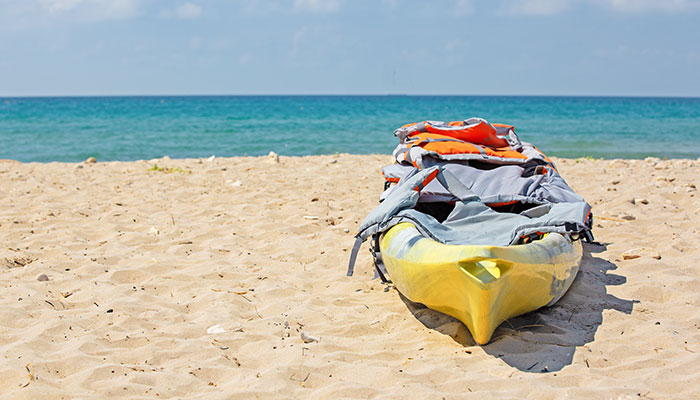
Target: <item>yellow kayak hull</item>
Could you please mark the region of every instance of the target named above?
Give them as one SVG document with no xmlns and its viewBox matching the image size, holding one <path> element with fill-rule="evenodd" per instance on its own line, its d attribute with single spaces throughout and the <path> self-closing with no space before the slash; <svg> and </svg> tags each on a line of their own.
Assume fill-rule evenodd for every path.
<svg viewBox="0 0 700 400">
<path fill-rule="evenodd" d="M 446 245 L 425 237 L 410 223 L 400 223 L 389 230 L 380 238 L 380 246 L 383 262 L 396 288 L 408 299 L 457 318 L 465 324 L 478 344 L 482 345 L 489 342 L 496 328 L 507 319 L 553 304 L 565 294 L 577 274 L 582 256 L 582 246 L 580 241 L 573 241 L 557 233 L 548 234 L 543 238 L 527 244 L 510 246 Z"/>
</svg>

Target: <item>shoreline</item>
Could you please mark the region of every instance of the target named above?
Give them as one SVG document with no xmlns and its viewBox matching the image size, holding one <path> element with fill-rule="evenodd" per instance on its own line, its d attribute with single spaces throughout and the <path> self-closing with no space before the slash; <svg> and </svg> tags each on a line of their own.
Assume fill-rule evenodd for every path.
<svg viewBox="0 0 700 400">
<path fill-rule="evenodd" d="M 285 155 L 272 152 L 266 155 L 253 155 L 221 156 L 213 155 L 206 157 L 198 157 L 172 158 L 166 155 L 162 157 L 148 159 L 128 160 L 103 160 L 97 159 L 93 162 L 88 160 L 93 157 L 79 161 L 30 161 L 26 162 L 13 159 L 0 159 L 0 163 L 39 164 L 39 165 L 58 164 L 81 164 L 104 163 L 140 163 L 144 162 L 151 163 L 164 161 L 183 162 L 207 162 L 212 157 L 217 160 L 254 159 L 262 159 L 269 158 L 273 155 L 279 158 L 286 158 L 291 159 L 321 157 L 345 157 L 349 156 L 370 157 L 389 157 L 387 164 L 393 161 L 390 154 L 375 153 L 371 154 L 340 153 L 326 154 L 300 155 Z M 606 162 L 621 161 L 655 163 L 664 162 L 687 161 L 700 163 L 700 157 L 696 158 L 674 158 L 649 156 L 642 158 L 598 158 L 589 156 L 573 157 L 568 157 L 548 156 L 553 160 L 559 160 L 579 162 L 588 161 Z"/>
<path fill-rule="evenodd" d="M 371 258 L 364 245 L 357 260 L 355 277 L 344 277 L 356 227 L 376 204 L 382 188 L 381 167 L 391 162 L 391 155 L 342 155 L 250 157 L 61 163 L 0 162 L 0 281 L 5 292 L 0 313 L 2 366 L 0 392 L 10 398 L 55 397 L 176 397 L 233 395 L 270 398 L 288 397 L 461 397 L 468 391 L 489 397 L 613 397 L 644 395 L 651 398 L 692 397 L 700 390 L 700 372 L 687 366 L 700 362 L 700 266 L 700 210 L 697 178 L 700 174 L 700 160 L 574 159 L 551 157 L 570 186 L 593 206 L 595 245 L 586 244 L 582 268 L 568 293 L 555 305 L 514 319 L 500 326 L 489 346 L 475 346 L 466 328 L 454 319 L 403 299 L 393 288 L 371 279 Z M 304 343 L 301 332 L 320 340 Z"/>
</svg>

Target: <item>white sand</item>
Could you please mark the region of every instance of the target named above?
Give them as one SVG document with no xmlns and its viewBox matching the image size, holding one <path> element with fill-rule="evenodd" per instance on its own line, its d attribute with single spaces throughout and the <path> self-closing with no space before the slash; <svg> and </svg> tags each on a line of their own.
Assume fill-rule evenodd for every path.
<svg viewBox="0 0 700 400">
<path fill-rule="evenodd" d="M 285 398 L 459 398 L 469 394 L 474 398 L 697 398 L 700 388 L 700 210 L 699 191 L 700 161 L 555 160 L 564 178 L 594 207 L 596 239 L 605 246 L 587 245 L 581 271 L 569 292 L 557 305 L 503 323 L 488 346 L 476 347 L 465 327 L 456 320 L 402 299 L 396 290 L 371 280 L 371 259 L 364 245 L 353 278 L 343 276 L 354 235 L 360 222 L 375 205 L 382 186 L 380 169 L 391 157 L 338 155 L 280 159 L 276 164 L 266 157 L 87 164 L 24 164 L 0 160 L 0 356 L 0 393 L 2 398 Z M 300 332 L 319 338 L 319 342 L 303 343 Z M 175 171 L 150 170 L 154 164 Z"/>
</svg>

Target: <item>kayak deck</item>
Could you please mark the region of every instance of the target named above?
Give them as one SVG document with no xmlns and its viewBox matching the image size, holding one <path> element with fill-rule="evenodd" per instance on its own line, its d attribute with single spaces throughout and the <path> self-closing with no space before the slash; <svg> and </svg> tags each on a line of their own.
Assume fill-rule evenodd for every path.
<svg viewBox="0 0 700 400">
<path fill-rule="evenodd" d="M 582 256 L 582 244 L 557 233 L 550 233 L 543 238 L 527 244 L 510 246 L 453 245 L 442 244 L 421 235 L 412 223 L 400 223 L 383 234 L 380 240 L 380 247 L 383 261 L 392 280 L 399 291 L 410 300 L 457 318 L 465 324 L 478 344 L 482 345 L 489 342 L 496 328 L 507 319 L 553 304 L 565 294 L 577 274 Z"/>
</svg>

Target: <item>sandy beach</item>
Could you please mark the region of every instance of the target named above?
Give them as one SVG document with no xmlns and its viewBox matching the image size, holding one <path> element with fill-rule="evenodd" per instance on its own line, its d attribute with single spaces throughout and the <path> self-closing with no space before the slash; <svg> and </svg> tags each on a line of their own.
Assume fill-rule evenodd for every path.
<svg viewBox="0 0 700 400">
<path fill-rule="evenodd" d="M 479 398 L 687 399 L 700 397 L 700 192 L 700 160 L 626 160 L 554 159 L 562 175 L 594 208 L 596 244 L 586 244 L 580 272 L 567 295 L 557 305 L 513 319 L 499 327 L 489 345 L 476 347 L 465 327 L 452 318 L 405 300 L 394 288 L 372 279 L 372 261 L 365 243 L 352 278 L 344 274 L 358 224 L 374 208 L 382 188 L 381 167 L 391 162 L 391 156 L 340 155 L 332 156 L 192 159 L 83 163 L 28 163 L 0 160 L 0 356 L 0 397 L 11 399 L 62 398 Z"/>
</svg>

